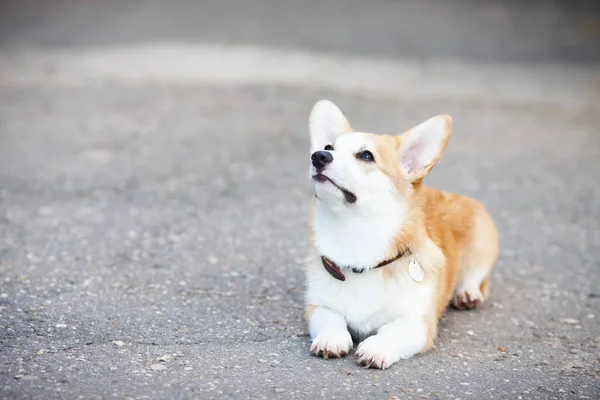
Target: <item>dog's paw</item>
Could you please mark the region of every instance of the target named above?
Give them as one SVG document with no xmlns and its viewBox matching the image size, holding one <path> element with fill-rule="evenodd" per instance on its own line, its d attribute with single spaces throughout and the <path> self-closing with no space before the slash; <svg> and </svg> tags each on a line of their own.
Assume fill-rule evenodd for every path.
<svg viewBox="0 0 600 400">
<path fill-rule="evenodd" d="M 452 302 L 452 306 L 457 309 L 461 310 L 468 309 L 472 309 L 477 307 L 484 303 L 484 297 L 478 287 L 474 289 L 458 289 Z"/>
<path fill-rule="evenodd" d="M 318 333 L 311 345 L 311 353 L 317 356 L 325 358 L 334 358 L 343 357 L 348 354 L 348 353 L 353 346 L 353 342 L 350 333 L 345 329 L 341 330 L 327 331 Z"/>
<path fill-rule="evenodd" d="M 391 353 L 393 344 L 389 343 L 385 337 L 380 335 L 375 335 L 366 339 L 360 343 L 355 354 L 358 358 L 358 363 L 367 368 L 371 368 L 384 369 L 388 368 L 400 358 Z"/>
</svg>

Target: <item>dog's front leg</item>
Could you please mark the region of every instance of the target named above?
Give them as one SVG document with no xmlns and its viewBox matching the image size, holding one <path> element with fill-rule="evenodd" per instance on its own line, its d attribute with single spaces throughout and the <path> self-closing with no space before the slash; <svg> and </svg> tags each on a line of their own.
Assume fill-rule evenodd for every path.
<svg viewBox="0 0 600 400">
<path fill-rule="evenodd" d="M 345 356 L 353 346 L 352 338 L 347 328 L 347 323 L 343 316 L 323 306 L 308 305 L 306 311 L 306 316 L 312 341 L 311 352 L 315 355 L 327 358 L 335 358 Z"/>
<path fill-rule="evenodd" d="M 356 353 L 359 363 L 367 367 L 385 369 L 401 359 L 407 359 L 418 353 L 425 351 L 431 347 L 437 327 L 437 319 L 419 316 L 401 318 L 383 326 L 379 329 L 375 335 L 369 337 L 359 344 Z"/>
</svg>

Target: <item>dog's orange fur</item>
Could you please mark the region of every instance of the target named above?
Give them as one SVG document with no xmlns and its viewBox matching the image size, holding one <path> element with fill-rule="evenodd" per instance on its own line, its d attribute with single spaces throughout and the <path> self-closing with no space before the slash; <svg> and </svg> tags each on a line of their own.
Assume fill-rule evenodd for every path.
<svg viewBox="0 0 600 400">
<path fill-rule="evenodd" d="M 496 228 L 490 216 L 481 203 L 471 198 L 424 186 L 422 177 L 411 183 L 410 178 L 399 169 L 400 159 L 398 148 L 402 148 L 402 136 L 372 135 L 377 144 L 378 167 L 392 179 L 402 197 L 411 200 L 408 217 L 389 254 L 391 256 L 404 248 L 413 248 L 420 243 L 425 235 L 439 247 L 444 255 L 445 265 L 432 269 L 439 283 L 436 309 L 437 317 L 441 317 L 454 296 L 457 284 L 462 277 L 475 268 L 490 266 L 495 263 L 498 255 L 498 237 Z M 446 141 L 435 161 L 422 175 L 426 176 L 441 158 L 452 130 L 451 120 L 448 116 L 446 131 Z M 431 347 L 437 332 L 437 320 L 426 321 L 430 329 L 427 348 Z M 481 284 L 480 289 L 485 299 L 489 294 L 489 276 Z M 382 275 L 392 280 L 400 271 L 395 268 L 388 268 Z"/>
</svg>

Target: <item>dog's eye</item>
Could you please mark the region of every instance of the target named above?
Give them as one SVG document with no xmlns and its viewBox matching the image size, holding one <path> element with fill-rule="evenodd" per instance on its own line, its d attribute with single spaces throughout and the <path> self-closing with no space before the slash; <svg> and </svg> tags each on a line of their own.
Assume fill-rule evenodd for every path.
<svg viewBox="0 0 600 400">
<path fill-rule="evenodd" d="M 367 162 L 374 162 L 375 160 L 373 154 L 369 151 L 363 151 L 361 152 L 356 154 L 356 157 L 360 160 Z"/>
<path fill-rule="evenodd" d="M 325 146 L 324 149 L 324 150 L 329 151 L 333 151 L 334 149 L 332 145 L 329 144 Z"/>
</svg>

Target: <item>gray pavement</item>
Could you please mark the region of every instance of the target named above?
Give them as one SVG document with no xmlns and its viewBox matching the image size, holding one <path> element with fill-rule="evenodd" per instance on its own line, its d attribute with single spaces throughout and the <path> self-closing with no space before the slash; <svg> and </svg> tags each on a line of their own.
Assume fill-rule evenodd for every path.
<svg viewBox="0 0 600 400">
<path fill-rule="evenodd" d="M 87 2 L 54 1 L 9 3 L 1 19 L 0 81 L 0 398 L 120 398 L 307 398 L 595 399 L 600 396 L 600 102 L 598 14 L 590 4 L 567 7 L 562 2 L 419 2 L 359 1 L 290 2 L 251 1 L 242 10 L 229 3 L 179 2 Z M 314 101 L 327 97 L 340 105 L 356 128 L 384 132 L 405 129 L 438 112 L 452 114 L 456 128 L 444 160 L 428 180 L 431 185 L 476 197 L 488 205 L 501 233 L 501 256 L 493 276 L 493 295 L 482 309 L 471 312 L 449 311 L 442 321 L 439 340 L 433 352 L 399 363 L 386 371 L 364 370 L 351 359 L 323 360 L 310 356 L 302 304 L 302 260 L 308 248 L 306 223 L 309 202 L 307 116 Z M 134 83 L 116 76 L 58 82 L 49 66 L 43 84 L 11 79 L 16 64 L 26 76 L 39 59 L 10 58 L 16 52 L 71 50 L 83 52 L 116 45 L 128 46 L 159 41 L 262 46 L 305 52 L 336 52 L 378 62 L 378 56 L 443 60 L 478 71 L 486 65 L 529 71 L 553 62 L 567 77 L 589 83 L 584 105 L 546 98 L 543 93 L 575 92 L 571 81 L 547 83 L 558 91 L 544 92 L 537 83 L 522 102 L 494 101 L 494 91 L 485 102 L 468 97 L 411 97 L 356 90 L 334 90 L 316 85 L 269 83 L 230 85 L 205 81 L 185 85 L 168 79 Z M 432 14 L 441 22 L 431 36 L 426 35 Z M 517 28 L 508 30 L 502 19 L 513 21 Z M 365 35 L 355 35 L 358 22 Z"/>
<path fill-rule="evenodd" d="M 184 0 L 169 1 L 155 0 L 132 1 L 112 0 L 95 1 L 39 0 L 6 1 L 4 20 L 0 28 L 0 36 L 48 47 L 72 47 L 121 42 L 144 42 L 169 39 L 226 43 L 255 43 L 286 47 L 305 47 L 326 51 L 340 51 L 365 54 L 407 57 L 458 57 L 484 61 L 552 61 L 558 59 L 573 62 L 590 62 L 600 60 L 600 48 L 598 44 L 600 4 L 586 0 L 497 0 L 484 2 L 476 0 L 378 0 L 367 2 L 363 0 L 246 0 L 242 3 L 235 0 L 206 1 Z"/>
</svg>

